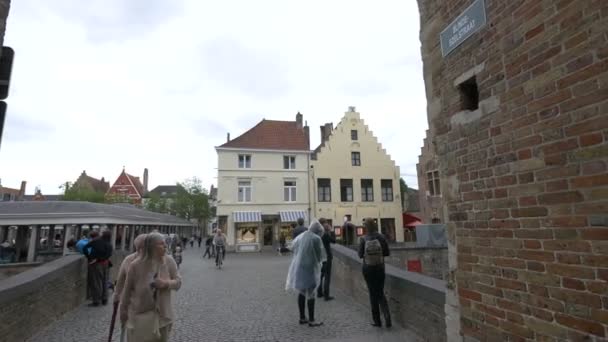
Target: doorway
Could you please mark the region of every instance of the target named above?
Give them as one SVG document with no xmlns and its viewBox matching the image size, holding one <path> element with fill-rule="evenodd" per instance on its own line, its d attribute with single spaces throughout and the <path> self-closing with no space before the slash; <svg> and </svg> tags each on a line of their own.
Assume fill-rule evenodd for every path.
<svg viewBox="0 0 608 342">
<path fill-rule="evenodd" d="M 263 228 L 263 245 L 266 246 L 272 246 L 273 244 L 273 225 L 271 224 L 265 224 Z"/>
</svg>

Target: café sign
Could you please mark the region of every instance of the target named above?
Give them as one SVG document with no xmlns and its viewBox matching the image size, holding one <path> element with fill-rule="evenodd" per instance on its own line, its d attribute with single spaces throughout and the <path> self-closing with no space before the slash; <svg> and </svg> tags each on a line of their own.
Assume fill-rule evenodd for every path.
<svg viewBox="0 0 608 342">
<path fill-rule="evenodd" d="M 468 7 L 449 25 L 440 33 L 440 39 L 442 54 L 445 57 L 455 49 L 463 42 L 476 32 L 480 30 L 486 23 L 486 16 L 484 0 L 476 0 Z"/>
</svg>

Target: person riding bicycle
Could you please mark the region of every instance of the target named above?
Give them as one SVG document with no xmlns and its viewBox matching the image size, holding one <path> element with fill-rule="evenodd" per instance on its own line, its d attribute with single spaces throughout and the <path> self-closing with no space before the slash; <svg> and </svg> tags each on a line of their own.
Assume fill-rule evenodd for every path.
<svg viewBox="0 0 608 342">
<path fill-rule="evenodd" d="M 226 258 L 225 257 L 225 254 L 226 238 L 221 229 L 217 229 L 216 234 L 213 239 L 213 244 L 215 248 L 216 252 L 216 266 L 218 265 L 220 252 L 222 253 L 222 259 Z"/>
</svg>

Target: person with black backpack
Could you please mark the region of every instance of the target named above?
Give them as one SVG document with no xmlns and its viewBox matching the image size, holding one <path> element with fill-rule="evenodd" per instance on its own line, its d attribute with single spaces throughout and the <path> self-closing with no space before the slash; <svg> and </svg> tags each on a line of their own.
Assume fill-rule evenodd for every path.
<svg viewBox="0 0 608 342">
<path fill-rule="evenodd" d="M 359 257 L 363 259 L 362 273 L 368 287 L 373 321 L 372 325 L 376 327 L 381 327 L 380 310 L 382 310 L 385 320 L 385 326 L 389 329 L 392 325 L 390 313 L 387 300 L 384 291 L 385 273 L 384 258 L 390 255 L 388 244 L 383 235 L 378 232 L 377 224 L 373 218 L 365 218 L 364 225 L 367 230 L 367 234 L 360 238 L 358 253 Z"/>
</svg>

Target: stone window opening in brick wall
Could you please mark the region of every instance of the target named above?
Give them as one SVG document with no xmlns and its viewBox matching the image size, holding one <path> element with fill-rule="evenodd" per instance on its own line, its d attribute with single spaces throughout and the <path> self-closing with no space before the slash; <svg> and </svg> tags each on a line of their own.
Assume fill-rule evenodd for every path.
<svg viewBox="0 0 608 342">
<path fill-rule="evenodd" d="M 331 202 L 331 180 L 328 178 L 320 178 L 317 180 L 318 194 L 318 201 L 321 202 Z"/>
<path fill-rule="evenodd" d="M 440 186 L 439 173 L 438 171 L 430 171 L 432 172 L 427 172 L 427 179 L 428 187 L 427 192 L 428 190 L 428 195 L 433 196 L 440 196 L 441 194 Z"/>
<path fill-rule="evenodd" d="M 353 202 L 353 180 L 351 179 L 340 179 L 341 201 L 344 202 Z"/>
<path fill-rule="evenodd" d="M 393 183 L 391 179 L 382 179 L 381 182 L 381 187 L 382 201 L 385 202 L 391 202 L 394 200 L 393 195 Z"/>
<path fill-rule="evenodd" d="M 374 201 L 373 190 L 373 180 L 371 179 L 361 179 L 361 194 L 362 198 L 361 201 L 364 202 L 372 202 Z"/>
<path fill-rule="evenodd" d="M 352 167 L 353 166 L 361 166 L 361 161 L 360 152 L 351 152 Z"/>
<path fill-rule="evenodd" d="M 473 111 L 479 109 L 479 92 L 475 76 L 474 76 L 460 84 L 458 87 L 460 93 L 462 108 L 462 110 L 466 110 Z"/>
<path fill-rule="evenodd" d="M 358 140 L 358 131 L 356 130 L 351 130 L 351 140 L 356 141 Z"/>
</svg>

